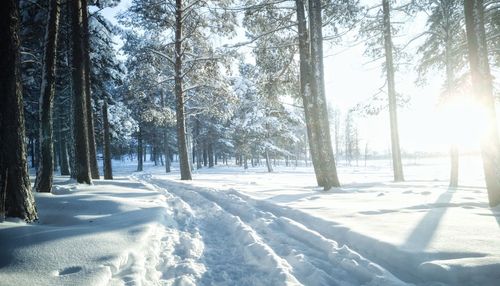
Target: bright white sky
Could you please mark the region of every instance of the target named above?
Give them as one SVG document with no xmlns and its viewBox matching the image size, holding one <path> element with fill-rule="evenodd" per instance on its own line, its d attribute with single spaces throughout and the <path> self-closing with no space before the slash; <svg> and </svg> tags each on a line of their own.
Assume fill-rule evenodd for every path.
<svg viewBox="0 0 500 286">
<path fill-rule="evenodd" d="M 415 67 L 410 66 L 396 74 L 396 91 L 411 97 L 410 106 L 398 109 L 400 138 L 402 150 L 408 152 L 448 152 L 450 133 L 444 125 L 441 112 L 437 110 L 436 104 L 440 94 L 441 74 L 432 75 L 428 86 L 418 88 L 414 83 L 416 78 Z M 340 45 L 332 47 L 325 43 L 325 80 L 327 97 L 331 105 L 340 110 L 342 114 L 341 125 L 343 125 L 346 112 L 355 105 L 368 99 L 377 92 L 379 88 L 383 86 L 385 81 L 382 77 L 380 62 L 365 64 L 372 60 L 363 55 L 364 48 L 362 44 L 350 47 Z M 384 109 L 379 116 L 369 116 L 358 118 L 358 125 L 361 151 L 362 153 L 367 142 L 369 149 L 379 152 L 385 152 L 390 150 L 390 137 L 388 111 Z M 111 22 L 117 23 L 112 17 L 129 6 L 129 0 L 123 0 L 116 8 L 105 8 L 102 12 Z M 425 19 L 419 19 L 410 25 L 405 33 L 407 38 L 419 33 L 425 24 Z M 462 145 L 463 149 L 469 151 L 478 149 L 478 143 L 470 136 L 462 135 L 459 140 L 464 141 Z M 393 41 L 405 41 L 400 38 Z"/>
</svg>

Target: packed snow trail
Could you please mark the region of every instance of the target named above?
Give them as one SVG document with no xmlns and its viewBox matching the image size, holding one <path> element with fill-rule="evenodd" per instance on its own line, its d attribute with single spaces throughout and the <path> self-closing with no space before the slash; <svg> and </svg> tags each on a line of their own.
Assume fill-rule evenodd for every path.
<svg viewBox="0 0 500 286">
<path fill-rule="evenodd" d="M 207 285 L 406 285 L 379 266 L 367 260 L 345 246 L 340 246 L 334 241 L 326 238 L 317 232 L 292 219 L 259 209 L 236 194 L 191 187 L 182 184 L 156 178 L 146 172 L 133 175 L 133 179 L 165 195 L 168 213 L 165 225 L 165 234 L 162 239 L 157 269 L 161 274 L 160 283 L 166 285 L 190 284 Z"/>
</svg>

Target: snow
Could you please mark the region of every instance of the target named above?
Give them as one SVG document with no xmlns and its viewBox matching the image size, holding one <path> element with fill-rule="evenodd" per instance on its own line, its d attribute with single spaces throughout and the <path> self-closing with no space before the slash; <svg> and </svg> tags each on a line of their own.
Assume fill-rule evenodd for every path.
<svg viewBox="0 0 500 286">
<path fill-rule="evenodd" d="M 135 162 L 115 162 L 115 181 L 96 180 L 92 186 L 78 185 L 64 177 L 56 177 L 56 186 L 52 194 L 36 194 L 40 221 L 31 225 L 11 219 L 0 224 L 0 281 L 5 285 L 405 285 L 496 285 L 500 275 L 500 208 L 489 208 L 479 159 L 465 156 L 461 163 L 461 186 L 456 189 L 448 189 L 448 162 L 444 159 L 413 159 L 405 162 L 406 183 L 393 183 L 390 162 L 384 160 L 372 161 L 366 166 L 339 166 L 339 174 L 343 187 L 325 192 L 315 186 L 311 167 L 276 167 L 276 173 L 268 174 L 263 166 L 244 171 L 241 167 L 223 166 L 195 171 L 193 181 L 180 181 L 178 172 L 164 175 L 162 166 L 156 167 L 146 164 L 145 172 L 134 173 Z"/>
</svg>

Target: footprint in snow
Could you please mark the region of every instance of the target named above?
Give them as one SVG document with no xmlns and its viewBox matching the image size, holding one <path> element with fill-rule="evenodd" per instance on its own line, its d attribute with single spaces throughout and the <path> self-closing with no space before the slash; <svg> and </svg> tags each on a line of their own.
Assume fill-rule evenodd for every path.
<svg viewBox="0 0 500 286">
<path fill-rule="evenodd" d="M 79 272 L 83 269 L 82 267 L 78 266 L 71 266 L 73 267 L 68 267 L 58 271 L 57 275 L 60 276 L 72 274 Z"/>
</svg>

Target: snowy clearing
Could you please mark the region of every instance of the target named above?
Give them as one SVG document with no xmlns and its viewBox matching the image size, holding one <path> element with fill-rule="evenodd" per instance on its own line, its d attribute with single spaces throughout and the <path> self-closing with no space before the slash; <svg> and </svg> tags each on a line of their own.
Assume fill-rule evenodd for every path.
<svg viewBox="0 0 500 286">
<path fill-rule="evenodd" d="M 164 175 L 161 167 L 148 166 L 145 172 L 133 173 L 133 163 L 120 165 L 119 172 L 122 176 L 112 181 L 97 180 L 93 186 L 81 186 L 59 176 L 54 194 L 36 194 L 41 220 L 33 225 L 11 220 L 0 224 L 0 279 L 4 285 L 407 285 L 496 285 L 500 275 L 500 247 L 497 241 L 500 234 L 500 209 L 490 209 L 479 177 L 475 177 L 475 160 L 468 163 L 468 186 L 452 190 L 447 187 L 445 164 L 423 161 L 407 168 L 407 183 L 391 183 L 387 166 L 378 162 L 364 167 L 339 167 L 344 187 L 325 192 L 313 186 L 314 178 L 310 168 L 278 168 L 277 172 L 268 175 L 262 167 L 243 172 L 241 168 L 224 166 L 199 170 L 191 182 L 178 181 L 178 172 Z"/>
</svg>

